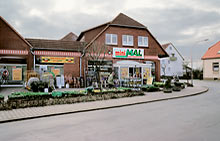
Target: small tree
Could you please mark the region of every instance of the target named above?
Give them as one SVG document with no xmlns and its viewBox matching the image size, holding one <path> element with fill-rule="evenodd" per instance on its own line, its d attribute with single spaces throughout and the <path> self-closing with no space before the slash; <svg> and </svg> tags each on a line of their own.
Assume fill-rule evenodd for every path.
<svg viewBox="0 0 220 141">
<path fill-rule="evenodd" d="M 107 49 L 108 50 L 106 45 L 101 43 L 100 43 L 95 42 L 91 44 L 86 51 L 87 56 L 88 60 L 93 61 L 93 66 L 95 74 L 95 78 L 99 88 L 101 89 L 100 73 L 100 68 L 103 63 L 107 53 Z"/>
</svg>

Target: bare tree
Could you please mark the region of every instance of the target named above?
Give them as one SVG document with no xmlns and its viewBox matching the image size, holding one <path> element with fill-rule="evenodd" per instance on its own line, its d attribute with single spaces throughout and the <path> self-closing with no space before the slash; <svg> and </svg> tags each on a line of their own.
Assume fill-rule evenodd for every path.
<svg viewBox="0 0 220 141">
<path fill-rule="evenodd" d="M 100 72 L 100 68 L 103 63 L 107 53 L 108 49 L 106 45 L 101 43 L 95 42 L 91 44 L 86 51 L 86 55 L 89 61 L 93 61 L 93 66 L 95 74 L 95 78 L 99 88 L 101 89 Z"/>
<path fill-rule="evenodd" d="M 167 66 L 164 62 L 161 66 L 163 73 L 164 76 L 166 76 L 166 68 Z"/>
</svg>

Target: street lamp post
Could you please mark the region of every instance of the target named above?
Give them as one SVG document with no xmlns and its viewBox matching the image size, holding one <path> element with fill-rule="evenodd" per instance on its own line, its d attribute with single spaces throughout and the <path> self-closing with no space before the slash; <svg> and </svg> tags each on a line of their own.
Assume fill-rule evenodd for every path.
<svg viewBox="0 0 220 141">
<path fill-rule="evenodd" d="M 193 57 L 192 52 L 194 51 L 191 51 L 191 84 L 193 87 Z M 195 46 L 197 43 L 204 42 L 205 42 L 209 40 L 210 39 L 205 39 L 203 40 L 202 40 L 195 42 Z"/>
</svg>

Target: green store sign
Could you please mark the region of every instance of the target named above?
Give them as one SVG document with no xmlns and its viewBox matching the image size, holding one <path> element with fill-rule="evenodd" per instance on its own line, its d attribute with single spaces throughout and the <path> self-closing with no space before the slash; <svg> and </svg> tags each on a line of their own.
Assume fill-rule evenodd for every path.
<svg viewBox="0 0 220 141">
<path fill-rule="evenodd" d="M 116 58 L 125 58 L 140 59 L 144 59 L 144 49 L 139 49 L 123 48 L 113 48 L 113 57 Z"/>
</svg>

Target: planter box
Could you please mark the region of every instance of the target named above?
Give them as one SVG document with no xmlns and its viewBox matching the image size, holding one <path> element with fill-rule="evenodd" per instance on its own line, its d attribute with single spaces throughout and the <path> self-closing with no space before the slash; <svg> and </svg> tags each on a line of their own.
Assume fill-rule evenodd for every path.
<svg viewBox="0 0 220 141">
<path fill-rule="evenodd" d="M 163 91 L 165 93 L 172 93 L 172 88 L 164 88 Z"/>
</svg>

